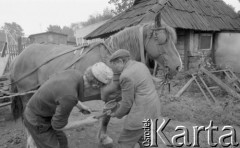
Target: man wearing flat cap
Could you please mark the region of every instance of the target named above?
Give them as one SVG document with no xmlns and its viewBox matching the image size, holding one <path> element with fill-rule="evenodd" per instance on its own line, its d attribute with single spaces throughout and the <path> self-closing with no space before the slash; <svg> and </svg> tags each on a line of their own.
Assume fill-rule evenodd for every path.
<svg viewBox="0 0 240 148">
<path fill-rule="evenodd" d="M 124 123 L 124 127 L 121 133 L 118 141 L 117 148 L 132 148 L 139 147 L 138 141 L 143 137 L 144 132 L 142 128 L 144 119 L 157 119 L 160 115 L 160 101 L 154 84 L 149 70 L 145 64 L 132 60 L 131 59 L 129 51 L 124 49 L 120 49 L 111 55 L 110 60 L 111 66 L 115 74 L 116 73 L 120 73 L 119 83 L 121 88 L 121 93 L 122 99 L 118 108 L 116 111 L 109 114 L 113 117 L 121 118 L 127 115 Z"/>
</svg>

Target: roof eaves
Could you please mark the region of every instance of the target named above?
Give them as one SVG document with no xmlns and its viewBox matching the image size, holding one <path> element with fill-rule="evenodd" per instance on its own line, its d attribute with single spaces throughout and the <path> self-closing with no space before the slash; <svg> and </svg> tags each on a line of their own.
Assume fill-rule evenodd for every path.
<svg viewBox="0 0 240 148">
<path fill-rule="evenodd" d="M 45 32 L 34 34 L 29 35 L 29 38 L 40 35 L 47 34 L 56 34 L 64 36 L 69 36 L 66 34 L 61 33 L 50 31 L 46 31 L 48 32 Z"/>
<path fill-rule="evenodd" d="M 226 7 L 222 0 L 186 0 L 140 0 L 135 0 L 133 6 L 126 11 L 117 16 L 112 19 L 107 23 L 94 31 L 85 37 L 88 39 L 102 36 L 106 36 L 103 34 L 110 34 L 118 31 L 130 26 L 139 24 L 140 23 L 144 23 L 154 21 L 155 14 L 162 11 L 162 18 L 166 23 L 172 27 L 176 28 L 180 28 L 196 30 L 211 31 L 219 31 L 223 29 L 232 29 L 240 27 L 240 21 L 239 23 L 235 21 L 231 21 L 231 18 L 237 17 L 231 10 Z M 229 22 L 224 19 L 228 16 Z M 170 12 L 170 9 L 172 9 L 173 12 Z"/>
</svg>

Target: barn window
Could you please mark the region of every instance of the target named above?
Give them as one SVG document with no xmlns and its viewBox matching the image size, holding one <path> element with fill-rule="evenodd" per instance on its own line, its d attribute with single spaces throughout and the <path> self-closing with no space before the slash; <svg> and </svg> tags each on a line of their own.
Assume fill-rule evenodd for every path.
<svg viewBox="0 0 240 148">
<path fill-rule="evenodd" d="M 202 50 L 211 50 L 212 46 L 212 34 L 199 34 L 199 49 Z"/>
</svg>

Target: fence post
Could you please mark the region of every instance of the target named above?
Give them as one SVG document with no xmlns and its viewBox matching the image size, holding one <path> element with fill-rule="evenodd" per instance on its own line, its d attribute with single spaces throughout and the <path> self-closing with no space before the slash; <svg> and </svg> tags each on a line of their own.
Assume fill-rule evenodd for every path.
<svg viewBox="0 0 240 148">
<path fill-rule="evenodd" d="M 7 48 L 8 45 L 6 41 L 2 50 L 1 57 L 2 57 L 6 56 Z"/>
<path fill-rule="evenodd" d="M 22 46 L 22 37 L 19 37 L 18 40 L 18 53 L 15 54 L 19 55 L 22 51 L 23 47 Z"/>
</svg>

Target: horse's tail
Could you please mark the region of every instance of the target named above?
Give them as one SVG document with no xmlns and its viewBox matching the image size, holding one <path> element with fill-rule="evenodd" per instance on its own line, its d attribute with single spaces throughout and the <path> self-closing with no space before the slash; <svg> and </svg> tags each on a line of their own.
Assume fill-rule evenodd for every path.
<svg viewBox="0 0 240 148">
<path fill-rule="evenodd" d="M 16 97 L 12 97 L 12 102 L 11 106 L 12 114 L 15 120 L 16 120 L 20 117 L 22 116 L 23 110 L 23 105 L 22 100 L 20 96 L 14 96 Z M 16 84 L 11 84 L 10 87 L 10 92 L 12 93 L 16 93 L 18 92 Z M 10 82 L 12 83 L 13 80 L 12 80 L 10 76 Z"/>
</svg>

